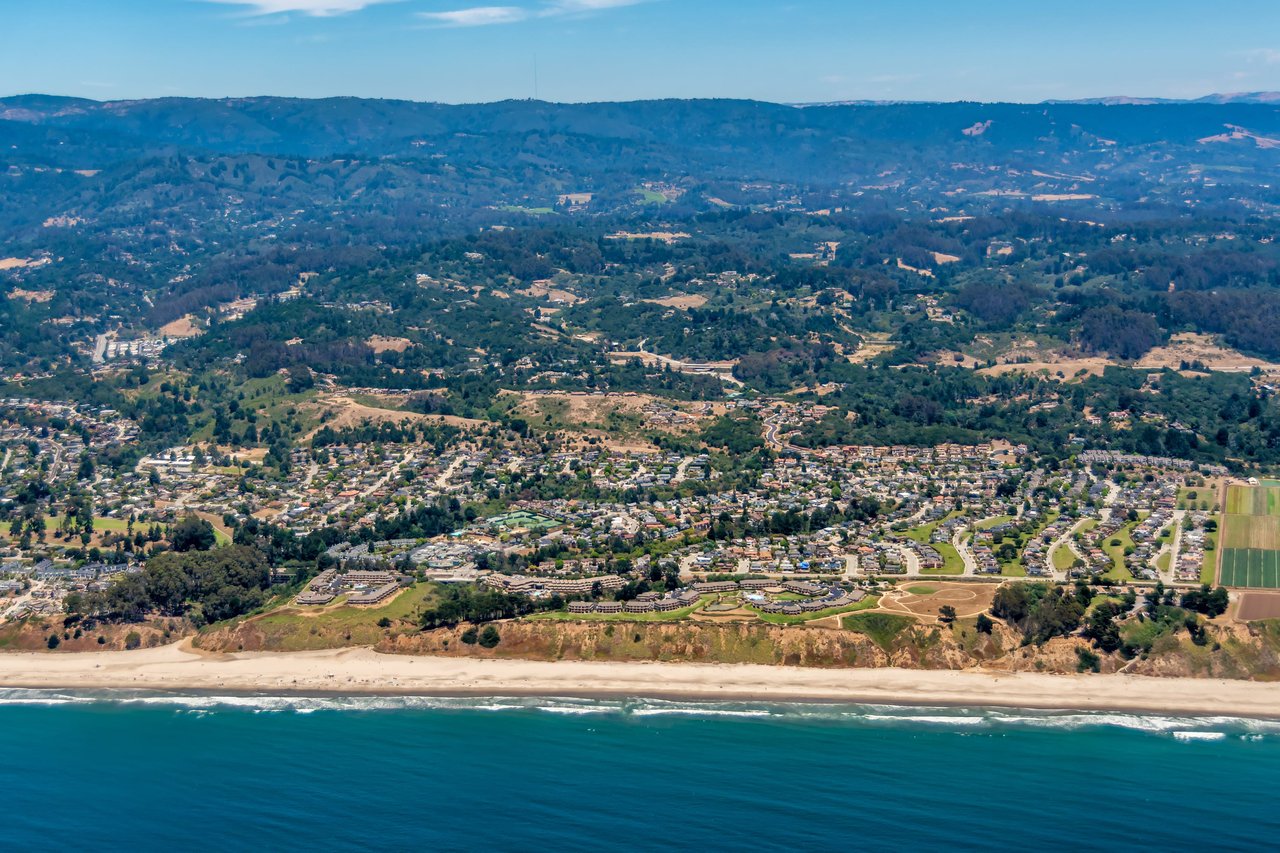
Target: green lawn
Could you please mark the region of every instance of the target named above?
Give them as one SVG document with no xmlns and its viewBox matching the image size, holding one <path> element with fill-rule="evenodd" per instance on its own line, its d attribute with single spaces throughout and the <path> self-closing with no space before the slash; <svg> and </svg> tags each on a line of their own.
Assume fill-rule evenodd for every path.
<svg viewBox="0 0 1280 853">
<path fill-rule="evenodd" d="M 660 205 L 669 203 L 669 199 L 662 194 L 645 188 L 641 188 L 634 191 L 641 197 L 641 201 L 646 204 L 656 204 Z"/>
<path fill-rule="evenodd" d="M 916 585 L 914 586 L 906 587 L 905 591 L 912 594 L 921 596 L 934 594 L 938 591 L 937 587 L 926 585 Z"/>
<path fill-rule="evenodd" d="M 1076 559 L 1076 555 L 1067 544 L 1063 543 L 1052 552 L 1052 563 L 1056 571 L 1067 571 L 1073 566 Z"/>
<path fill-rule="evenodd" d="M 1223 522 L 1222 515 L 1214 516 L 1218 525 L 1218 529 L 1213 531 L 1206 531 L 1204 557 L 1201 570 L 1200 577 L 1202 583 L 1213 584 L 1217 582 L 1216 572 L 1217 550 L 1217 545 Z"/>
<path fill-rule="evenodd" d="M 1126 549 L 1135 547 L 1131 534 L 1133 528 L 1140 522 L 1128 522 L 1113 534 L 1105 538 L 1102 544 L 1103 551 L 1109 555 L 1113 562 L 1113 568 L 1103 575 L 1107 578 L 1116 581 L 1133 581 L 1133 576 L 1124 565 L 1124 553 Z M 1119 540 L 1119 545 L 1114 545 L 1109 544 L 1114 540 Z"/>
<path fill-rule="evenodd" d="M 963 559 L 955 547 L 949 543 L 940 542 L 930 545 L 943 557 L 943 565 L 939 568 L 926 568 L 921 570 L 921 574 L 938 575 L 962 575 L 964 570 Z"/>
<path fill-rule="evenodd" d="M 937 527 L 960 514 L 953 510 L 941 519 L 903 531 L 902 535 L 921 544 L 929 544 L 931 535 Z"/>
</svg>

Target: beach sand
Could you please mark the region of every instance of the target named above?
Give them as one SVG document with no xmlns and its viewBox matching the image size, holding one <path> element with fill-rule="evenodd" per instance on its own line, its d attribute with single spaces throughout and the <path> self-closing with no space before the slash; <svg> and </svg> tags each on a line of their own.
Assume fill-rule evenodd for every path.
<svg viewBox="0 0 1280 853">
<path fill-rule="evenodd" d="M 154 649 L 92 653 L 0 653 L 0 687 L 80 689 L 123 688 L 174 691 L 220 691 L 277 694 L 281 692 L 432 695 L 639 696 L 669 698 L 985 706 L 1081 710 L 1115 710 L 1280 718 L 1280 683 L 1106 675 L 1072 676 L 894 669 L 826 669 L 752 665 L 641 663 L 549 662 L 384 655 L 365 648 L 289 653 L 202 654 L 190 651 L 187 642 Z"/>
</svg>

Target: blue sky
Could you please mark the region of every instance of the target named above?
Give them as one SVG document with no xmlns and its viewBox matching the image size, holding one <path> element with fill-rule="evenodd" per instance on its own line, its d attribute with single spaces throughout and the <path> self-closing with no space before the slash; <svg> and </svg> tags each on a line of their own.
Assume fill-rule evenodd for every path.
<svg viewBox="0 0 1280 853">
<path fill-rule="evenodd" d="M 109 99 L 162 96 L 345 95 L 465 102 L 533 97 L 535 57 L 539 97 L 562 101 L 619 100 L 662 97 L 740 97 L 785 102 L 855 99 L 985 100 L 1031 101 L 1119 94 L 1184 98 L 1225 91 L 1280 90 L 1280 3 L 1275 0 L 1106 0 L 792 0 L 141 0 L 0 0 L 0 88 L 3 94 L 39 92 Z"/>
</svg>

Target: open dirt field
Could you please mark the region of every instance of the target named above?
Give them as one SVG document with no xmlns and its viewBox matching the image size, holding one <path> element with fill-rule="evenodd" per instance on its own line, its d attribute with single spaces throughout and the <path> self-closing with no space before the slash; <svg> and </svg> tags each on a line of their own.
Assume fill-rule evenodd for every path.
<svg viewBox="0 0 1280 853">
<path fill-rule="evenodd" d="M 675 295 L 673 296 L 657 299 L 647 299 L 642 301 L 669 307 L 684 309 L 701 307 L 706 304 L 707 300 L 704 296 L 698 295 Z"/>
<path fill-rule="evenodd" d="M 513 412 L 536 423 L 544 422 L 547 427 L 554 428 L 572 424 L 575 432 L 580 429 L 605 428 L 609 433 L 610 418 L 620 415 L 647 428 L 670 432 L 689 432 L 708 416 L 701 409 L 687 406 L 673 406 L 669 402 L 645 394 L 529 393 L 505 392 L 508 396 L 519 397 Z M 658 412 L 676 412 L 685 417 L 677 420 L 648 411 L 645 407 L 651 407 Z M 711 413 L 721 411 L 724 407 L 712 407 Z"/>
<path fill-rule="evenodd" d="M 656 240 L 670 244 L 682 239 L 690 238 L 690 234 L 683 232 L 654 231 L 641 233 L 633 232 L 618 232 L 606 236 L 606 239 L 621 240 Z"/>
<path fill-rule="evenodd" d="M 1055 360 L 1032 361 L 1016 363 L 1001 363 L 977 371 L 985 375 L 995 376 L 1018 372 L 1029 374 L 1043 373 L 1056 378 L 1060 373 L 1062 378 L 1068 380 L 1082 378 L 1086 376 L 1101 376 L 1108 366 L 1113 366 L 1114 362 L 1102 357 L 1080 357 Z"/>
<path fill-rule="evenodd" d="M 1280 618 L 1280 593 L 1269 593 L 1249 592 L 1242 595 L 1236 617 L 1239 621 L 1253 621 Z"/>
<path fill-rule="evenodd" d="M 0 270 L 5 270 L 25 268 L 31 264 L 30 259 L 13 257 L 8 257 L 0 259 Z"/>
<path fill-rule="evenodd" d="M 572 292 L 555 286 L 551 281 L 544 280 L 534 282 L 527 288 L 515 292 L 534 298 L 546 298 L 550 300 L 570 305 L 574 305 L 583 301 L 583 298 Z"/>
<path fill-rule="evenodd" d="M 1248 372 L 1256 367 L 1267 373 L 1280 373 L 1280 365 L 1248 356 L 1218 343 L 1212 336 L 1194 333 L 1180 333 L 1172 336 L 1168 345 L 1152 349 L 1134 365 L 1141 369 L 1179 369 L 1182 363 L 1200 362 L 1210 370 L 1224 372 Z"/>
<path fill-rule="evenodd" d="M 9 298 L 14 299 L 20 299 L 29 302 L 44 303 L 50 301 L 56 293 L 50 290 L 34 291 L 15 289 L 8 294 Z"/>
<path fill-rule="evenodd" d="M 1031 197 L 1033 201 L 1042 202 L 1077 201 L 1083 201 L 1095 199 L 1097 196 L 1092 194 L 1076 193 L 1069 193 L 1067 194 L 1036 194 Z"/>
<path fill-rule="evenodd" d="M 403 352 L 412 346 L 412 342 L 407 338 L 395 337 L 388 337 L 379 335 L 375 335 L 366 340 L 366 344 L 376 353 L 381 353 L 390 351 L 399 353 Z"/>
<path fill-rule="evenodd" d="M 366 422 L 388 422 L 397 423 L 414 422 L 443 423 L 461 427 L 483 426 L 485 421 L 448 415 L 430 415 L 393 409 L 370 406 L 339 394 L 321 396 L 313 405 L 318 410 L 331 412 L 333 416 L 323 425 L 336 429 L 361 425 Z M 388 405 L 396 405 L 404 402 L 404 398 L 397 398 L 388 396 Z M 320 427 L 304 435 L 303 440 L 309 440 Z"/>
<path fill-rule="evenodd" d="M 159 334 L 166 337 L 177 338 L 185 338 L 196 337 L 203 333 L 202 330 L 195 326 L 191 316 L 188 315 L 166 324 L 159 329 Z"/>
<path fill-rule="evenodd" d="M 942 606 L 949 605 L 954 608 L 959 617 L 974 616 L 987 610 L 990 606 L 999 583 L 946 583 L 930 579 L 927 583 L 915 584 L 889 592 L 880 601 L 880 610 L 912 615 L 931 621 L 936 619 Z"/>
<path fill-rule="evenodd" d="M 858 333 L 862 338 L 862 342 L 855 351 L 844 353 L 846 359 L 851 363 L 864 363 L 895 348 L 896 343 L 890 340 L 887 334 Z"/>
</svg>

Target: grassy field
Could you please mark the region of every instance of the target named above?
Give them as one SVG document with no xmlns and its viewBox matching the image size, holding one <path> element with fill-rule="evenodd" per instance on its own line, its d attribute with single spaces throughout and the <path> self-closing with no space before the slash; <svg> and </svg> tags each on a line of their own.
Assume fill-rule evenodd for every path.
<svg viewBox="0 0 1280 853">
<path fill-rule="evenodd" d="M 914 595 L 924 596 L 927 595 L 932 595 L 938 591 L 938 587 L 926 585 L 913 585 L 915 586 L 906 587 L 905 591 Z"/>
<path fill-rule="evenodd" d="M 418 612 L 434 598 L 436 586 L 428 583 L 416 585 L 404 591 L 382 607 L 368 608 L 345 606 L 345 596 L 322 608 L 303 608 L 293 605 L 290 598 L 281 606 L 264 614 L 241 620 L 244 626 L 262 634 L 262 648 L 270 650 L 295 651 L 331 648 L 349 645 L 372 645 L 382 639 L 387 629 L 377 623 L 386 618 L 399 627 L 416 626 Z"/>
<path fill-rule="evenodd" d="M 903 531 L 905 537 L 920 544 L 929 545 L 938 551 L 943 560 L 943 565 L 938 568 L 921 569 L 922 573 L 926 574 L 947 575 L 958 575 L 963 574 L 964 565 L 962 559 L 954 546 L 947 542 L 930 543 L 930 539 L 935 529 L 943 523 L 960 514 L 954 511 L 936 521 Z"/>
<path fill-rule="evenodd" d="M 644 188 L 640 188 L 635 191 L 643 203 L 661 205 L 669 203 L 669 199 L 661 193 Z"/>
<path fill-rule="evenodd" d="M 952 512 L 938 520 L 903 531 L 903 535 L 908 538 L 921 544 L 929 544 L 931 535 L 936 528 L 942 524 L 960 514 L 952 510 Z"/>
<path fill-rule="evenodd" d="M 1107 537 L 1102 544 L 1103 551 L 1111 557 L 1113 564 L 1112 569 L 1104 574 L 1105 578 L 1117 581 L 1132 581 L 1133 577 L 1125 565 L 1124 560 L 1125 550 L 1136 546 L 1131 537 L 1132 530 L 1140 522 L 1128 522 L 1113 534 Z M 1116 540 L 1120 542 L 1116 545 L 1110 544 Z"/>
<path fill-rule="evenodd" d="M 889 650 L 899 635 L 916 624 L 916 620 L 911 617 L 894 614 L 873 612 L 856 614 L 843 618 L 842 623 L 844 629 L 864 634 L 883 649 Z"/>
<path fill-rule="evenodd" d="M 501 209 L 507 212 L 523 213 L 529 215 L 539 216 L 550 215 L 555 213 L 554 209 L 550 207 L 530 207 L 510 205 L 504 205 Z"/>
<path fill-rule="evenodd" d="M 1067 571 L 1073 566 L 1077 557 L 1070 547 L 1064 543 L 1055 549 L 1052 554 L 1052 563 L 1056 571 Z"/>
<path fill-rule="evenodd" d="M 1215 517 L 1218 523 L 1218 529 L 1213 531 L 1205 531 L 1205 548 L 1200 577 L 1202 583 L 1213 584 L 1218 583 L 1217 572 L 1217 546 L 1224 518 L 1220 515 Z"/>
<path fill-rule="evenodd" d="M 931 544 L 943 558 L 943 565 L 939 568 L 926 568 L 921 570 L 921 574 L 938 575 L 963 575 L 964 568 L 963 559 L 952 544 L 944 542 Z"/>
</svg>

